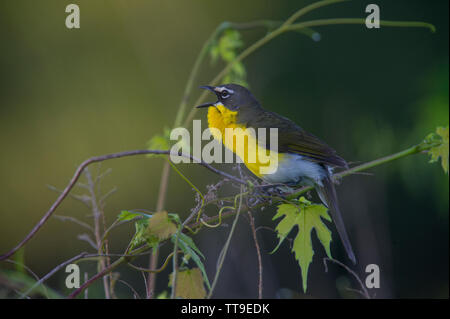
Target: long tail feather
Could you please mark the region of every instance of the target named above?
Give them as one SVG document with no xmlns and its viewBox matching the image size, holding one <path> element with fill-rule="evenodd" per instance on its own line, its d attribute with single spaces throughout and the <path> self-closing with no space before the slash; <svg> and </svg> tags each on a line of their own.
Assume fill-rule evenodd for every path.
<svg viewBox="0 0 450 319">
<path fill-rule="evenodd" d="M 345 228 L 341 213 L 338 206 L 336 191 L 333 183 L 329 175 L 322 180 L 323 186 L 316 185 L 316 191 L 318 192 L 319 196 L 324 203 L 329 209 L 330 213 L 338 232 L 349 259 L 356 265 L 356 258 L 346 231 Z"/>
</svg>

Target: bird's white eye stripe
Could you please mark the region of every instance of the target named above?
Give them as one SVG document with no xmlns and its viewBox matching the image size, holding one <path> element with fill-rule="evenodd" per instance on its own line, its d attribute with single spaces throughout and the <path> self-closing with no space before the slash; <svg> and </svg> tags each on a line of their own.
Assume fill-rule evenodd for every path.
<svg viewBox="0 0 450 319">
<path fill-rule="evenodd" d="M 216 92 L 220 92 L 219 93 L 223 91 L 223 90 L 227 90 L 231 95 L 232 93 L 233 95 L 234 91 L 228 88 L 224 87 L 217 87 L 214 89 Z"/>
</svg>

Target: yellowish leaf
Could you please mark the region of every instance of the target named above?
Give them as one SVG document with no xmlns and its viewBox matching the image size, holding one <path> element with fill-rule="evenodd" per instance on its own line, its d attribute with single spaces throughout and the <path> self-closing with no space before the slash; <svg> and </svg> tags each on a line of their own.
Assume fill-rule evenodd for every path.
<svg viewBox="0 0 450 319">
<path fill-rule="evenodd" d="M 147 229 L 147 235 L 156 237 L 159 241 L 167 239 L 174 234 L 177 230 L 176 224 L 172 222 L 168 215 L 167 211 L 164 211 L 153 214 L 151 218 L 149 219 Z"/>
<path fill-rule="evenodd" d="M 192 299 L 204 299 L 206 296 L 206 291 L 203 284 L 204 280 L 203 279 L 201 270 L 198 268 L 194 268 L 181 271 L 177 272 L 176 281 L 176 288 L 175 295 L 177 298 Z M 173 278 L 173 273 L 169 277 L 169 286 L 172 286 Z"/>
</svg>

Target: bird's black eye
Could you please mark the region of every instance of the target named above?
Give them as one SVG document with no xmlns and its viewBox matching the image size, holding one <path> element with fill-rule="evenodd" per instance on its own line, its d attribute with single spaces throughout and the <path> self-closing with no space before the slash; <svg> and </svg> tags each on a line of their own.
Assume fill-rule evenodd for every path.
<svg viewBox="0 0 450 319">
<path fill-rule="evenodd" d="M 221 97 L 221 98 L 225 99 L 229 97 L 230 95 L 230 93 L 226 90 L 224 90 L 220 93 Z"/>
</svg>

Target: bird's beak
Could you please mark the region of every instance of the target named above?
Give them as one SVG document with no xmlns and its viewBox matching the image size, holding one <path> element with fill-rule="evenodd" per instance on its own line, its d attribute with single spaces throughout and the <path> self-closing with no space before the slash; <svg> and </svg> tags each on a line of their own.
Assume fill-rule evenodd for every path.
<svg viewBox="0 0 450 319">
<path fill-rule="evenodd" d="M 195 107 L 198 108 L 203 108 L 207 107 L 214 106 L 214 104 L 217 102 L 209 102 Z M 200 86 L 200 88 L 209 90 L 214 93 L 216 93 L 215 88 L 214 86 Z"/>
<path fill-rule="evenodd" d="M 196 106 L 196 108 L 202 108 L 209 107 L 214 105 L 215 104 L 211 102 L 207 102 L 209 103 L 206 103 Z"/>
<path fill-rule="evenodd" d="M 214 94 L 215 92 L 215 87 L 213 86 L 200 86 L 200 88 L 209 90 L 213 92 Z"/>
</svg>

